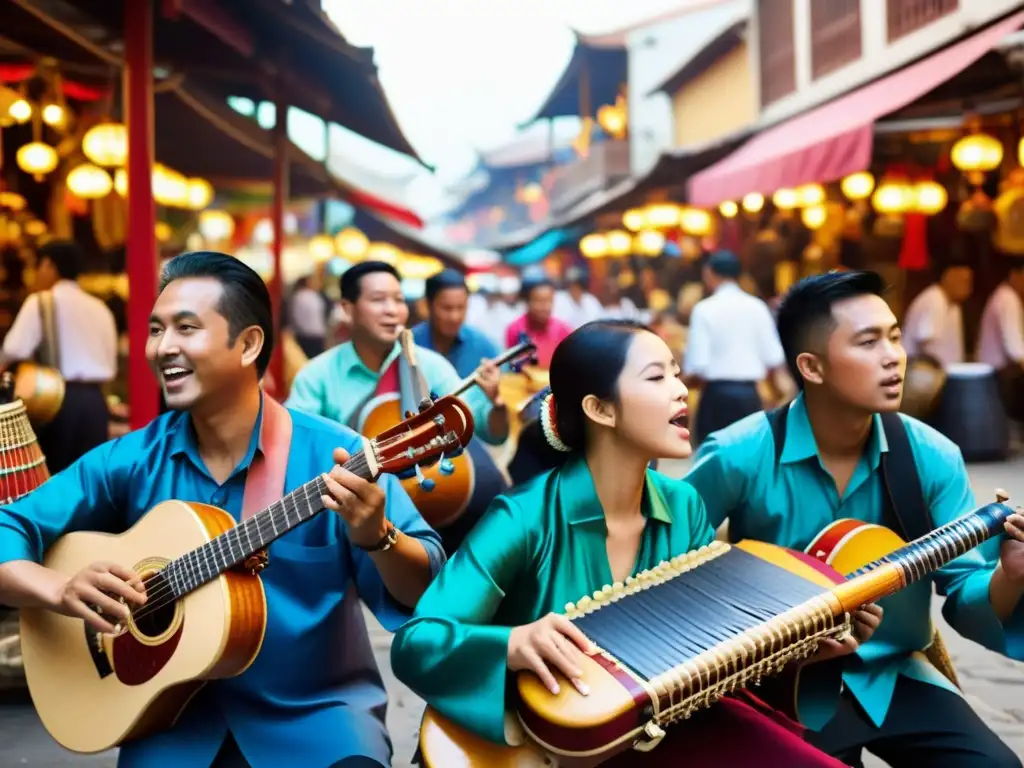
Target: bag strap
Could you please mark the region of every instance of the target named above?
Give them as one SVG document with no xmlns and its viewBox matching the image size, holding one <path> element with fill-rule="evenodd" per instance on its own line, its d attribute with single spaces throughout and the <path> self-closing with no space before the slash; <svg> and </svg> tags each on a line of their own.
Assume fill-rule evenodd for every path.
<svg viewBox="0 0 1024 768">
<path fill-rule="evenodd" d="M 880 455 L 880 466 L 885 492 L 885 502 L 896 529 L 907 542 L 926 535 L 935 529 L 935 525 L 925 500 L 919 474 L 914 459 L 912 448 L 904 422 L 898 413 L 886 413 L 880 416 L 889 450 Z"/>
<path fill-rule="evenodd" d="M 56 318 L 54 296 L 52 291 L 47 290 L 39 293 L 38 298 L 42 335 L 42 342 L 40 346 L 38 355 L 40 363 L 46 366 L 59 369 L 60 354 Z"/>
<path fill-rule="evenodd" d="M 292 419 L 287 409 L 263 391 L 263 413 L 259 442 L 260 448 L 253 457 L 247 472 L 243 495 L 242 520 L 246 519 L 277 502 L 285 496 L 285 482 L 292 435 Z"/>
</svg>

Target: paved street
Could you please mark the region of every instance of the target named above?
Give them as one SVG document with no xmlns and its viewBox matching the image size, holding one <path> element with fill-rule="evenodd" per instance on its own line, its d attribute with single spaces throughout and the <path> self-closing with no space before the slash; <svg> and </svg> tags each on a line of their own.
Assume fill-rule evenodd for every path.
<svg viewBox="0 0 1024 768">
<path fill-rule="evenodd" d="M 984 719 L 1024 758 L 1024 665 L 1007 660 L 963 640 L 946 626 L 939 613 L 936 600 L 936 620 L 941 628 L 968 697 Z M 70 755 L 54 745 L 40 725 L 29 703 L 23 698 L 0 703 L 0 766 L 62 766 L 112 768 L 117 760 L 113 753 L 86 757 Z M 379 661 L 390 691 L 389 726 L 395 740 L 395 768 L 407 768 L 415 747 L 416 731 L 423 703 L 408 689 L 393 678 L 388 663 L 389 636 L 369 617 Z M 1010 493 L 1012 501 L 1024 502 L 1024 458 L 1011 463 L 994 465 L 975 465 L 970 468 L 973 486 L 980 504 L 994 499 L 994 489 L 1001 487 Z M 679 474 L 684 467 L 664 468 L 672 474 Z M 870 766 L 885 766 L 880 762 L 871 762 Z"/>
</svg>

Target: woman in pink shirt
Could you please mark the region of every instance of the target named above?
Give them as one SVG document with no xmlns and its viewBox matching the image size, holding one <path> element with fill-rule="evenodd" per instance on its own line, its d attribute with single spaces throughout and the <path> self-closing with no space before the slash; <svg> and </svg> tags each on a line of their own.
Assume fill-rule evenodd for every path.
<svg viewBox="0 0 1024 768">
<path fill-rule="evenodd" d="M 552 316 L 555 290 L 551 282 L 545 279 L 525 281 L 522 288 L 522 297 L 526 304 L 527 308 L 525 313 L 507 326 L 505 337 L 506 347 L 510 348 L 520 343 L 524 334 L 536 344 L 537 365 L 545 370 L 549 368 L 552 356 L 557 345 L 571 333 L 572 329 L 563 322 Z"/>
</svg>

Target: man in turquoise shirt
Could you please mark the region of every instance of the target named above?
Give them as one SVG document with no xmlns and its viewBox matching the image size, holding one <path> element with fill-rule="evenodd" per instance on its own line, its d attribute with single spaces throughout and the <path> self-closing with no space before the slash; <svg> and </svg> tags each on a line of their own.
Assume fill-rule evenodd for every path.
<svg viewBox="0 0 1024 768">
<path fill-rule="evenodd" d="M 880 459 L 890 450 L 879 414 L 898 411 L 906 362 L 896 318 L 882 297 L 884 286 L 877 273 L 852 272 L 821 275 L 801 281 L 788 293 L 778 312 L 778 328 L 790 370 L 802 391 L 788 408 L 783 445 L 777 455 L 773 427 L 764 413 L 755 414 L 715 433 L 700 447 L 688 477 L 704 500 L 713 526 L 728 520 L 731 540 L 751 538 L 803 550 L 825 526 L 842 517 L 885 525 Z M 851 765 L 860 766 L 865 747 L 896 768 L 956 768 L 1020 766 L 1020 761 L 973 712 L 956 687 L 923 656 L 933 634 L 930 613 L 932 583 L 945 598 L 944 616 L 960 634 L 1013 659 L 1024 660 L 1024 542 L 1024 518 L 1014 514 L 1006 529 L 1021 541 L 992 539 L 890 599 L 880 601 L 886 613 L 872 639 L 861 647 L 844 672 L 845 689 L 834 719 L 820 732 L 809 736 L 816 745 Z M 961 452 L 951 441 L 917 420 L 901 415 L 929 513 L 937 527 L 976 508 Z"/>
<path fill-rule="evenodd" d="M 341 302 L 351 321 L 351 340 L 330 349 L 307 363 L 294 378 L 287 403 L 290 407 L 330 419 L 364 434 L 367 416 L 381 400 L 395 394 L 399 379 L 396 372 L 401 351 L 399 335 L 408 320 L 409 311 L 402 292 L 399 273 L 392 265 L 377 261 L 365 261 L 350 267 L 341 277 Z M 474 464 L 472 495 L 461 509 L 452 510 L 441 520 L 427 518 L 441 534 L 446 551 L 451 554 L 494 497 L 508 485 L 482 446 L 474 439 L 467 450 Z M 499 394 L 500 371 L 491 361 L 483 361 L 478 376 L 479 385 L 471 387 L 462 397 L 472 412 L 475 423 L 475 436 L 487 444 L 500 445 L 507 438 L 509 425 L 508 411 Z M 455 390 L 461 380 L 451 363 L 439 353 L 416 345 L 415 350 L 416 362 L 426 392 L 444 396 Z"/>
<path fill-rule="evenodd" d="M 268 768 L 289 765 L 365 768 L 391 766 L 391 747 L 385 724 L 386 694 L 367 636 L 360 600 L 392 631 L 401 625 L 445 559 L 437 535 L 425 524 L 400 486 L 390 475 L 371 485 L 334 465 L 362 449 L 360 436 L 327 421 L 291 411 L 292 432 L 284 483 L 288 492 L 325 473 L 330 494 L 319 500 L 326 510 L 270 543 L 268 568 L 261 574 L 267 601 L 266 633 L 258 657 L 242 675 L 205 684 L 170 729 L 122 745 L 118 764 L 121 768 L 210 767 L 221 768 Z M 160 502 L 175 499 L 213 504 L 239 519 L 249 466 L 264 449 L 263 419 L 268 404 L 258 382 L 271 358 L 273 326 L 269 294 L 261 278 L 238 260 L 223 254 L 204 252 L 179 255 L 167 264 L 150 322 L 147 352 L 171 410 L 142 429 L 99 446 L 30 494 L 0 510 L 0 602 L 17 607 L 40 606 L 84 619 L 98 631 L 110 631 L 110 624 L 88 606 L 97 604 L 111 617 L 125 609 L 104 593 L 122 596 L 136 605 L 141 584 L 126 563 L 93 565 L 70 579 L 37 564 L 60 535 L 77 530 L 123 533 Z"/>
</svg>

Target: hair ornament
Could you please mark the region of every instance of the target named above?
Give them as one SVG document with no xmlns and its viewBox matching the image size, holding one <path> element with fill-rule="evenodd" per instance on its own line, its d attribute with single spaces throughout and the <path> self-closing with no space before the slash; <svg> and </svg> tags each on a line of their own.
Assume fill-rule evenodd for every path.
<svg viewBox="0 0 1024 768">
<path fill-rule="evenodd" d="M 556 450 L 563 452 L 571 452 L 571 448 L 563 442 L 558 433 L 557 424 L 557 416 L 556 405 L 553 393 L 549 392 L 543 399 L 540 411 L 540 420 L 542 429 L 545 439 L 550 446 Z"/>
</svg>

